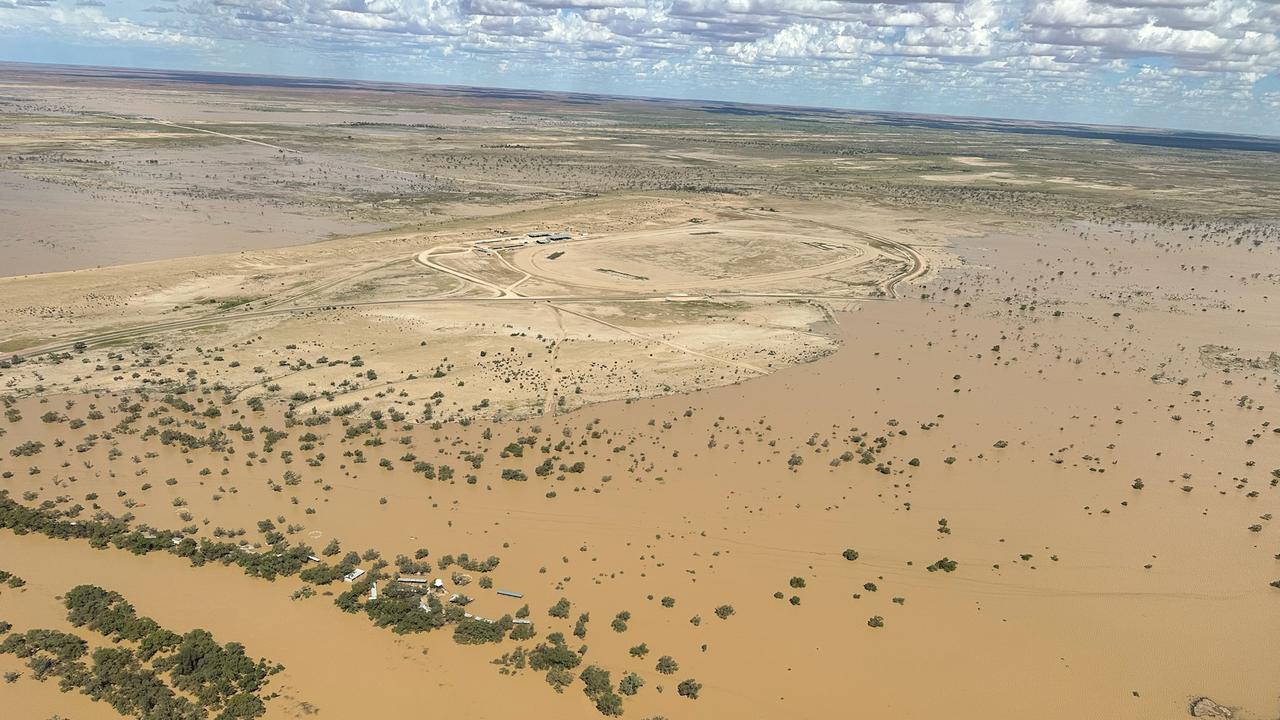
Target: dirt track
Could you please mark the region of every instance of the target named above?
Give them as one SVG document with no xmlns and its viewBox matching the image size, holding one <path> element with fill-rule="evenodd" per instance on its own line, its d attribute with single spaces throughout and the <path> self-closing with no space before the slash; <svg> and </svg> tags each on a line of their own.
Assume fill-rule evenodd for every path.
<svg viewBox="0 0 1280 720">
<path fill-rule="evenodd" d="M 602 237 L 551 246 L 532 244 L 513 253 L 510 261 L 498 250 L 480 250 L 506 267 L 525 276 L 507 286 L 449 267 L 433 259 L 476 252 L 481 240 L 462 245 L 433 246 L 412 256 L 413 260 L 427 270 L 442 273 L 493 292 L 493 298 L 458 297 L 447 295 L 350 302 L 297 304 L 299 300 L 314 297 L 339 284 L 363 277 L 402 261 L 403 256 L 357 272 L 322 281 L 257 301 L 254 309 L 232 309 L 198 317 L 151 323 L 82 335 L 13 351 L 4 357 L 68 351 L 79 346 L 95 346 L 165 333 L 291 315 L 346 309 L 399 307 L 439 303 L 536 302 L 641 302 L 662 300 L 678 294 L 713 299 L 800 299 L 848 302 L 869 299 L 819 292 L 734 292 L 732 288 L 746 288 L 821 276 L 835 270 L 863 265 L 877 258 L 899 256 L 911 264 L 906 269 L 882 281 L 878 287 L 885 297 L 895 297 L 897 284 L 923 276 L 928 269 L 923 257 L 911 247 L 887 238 L 829 224 L 809 222 L 818 227 L 862 237 L 897 250 L 893 255 L 869 244 L 838 260 L 804 268 L 740 277 L 680 283 L 653 283 L 639 289 L 620 282 L 583 282 L 576 278 L 567 284 L 561 275 L 547 270 L 537 262 L 538 255 L 556 247 L 569 248 L 587 243 L 607 246 L 613 239 Z M 523 294 L 516 289 L 532 279 L 567 288 L 563 294 Z M 598 291 L 593 293 L 574 292 L 575 288 Z M 743 364 L 756 373 L 760 369 Z"/>
</svg>

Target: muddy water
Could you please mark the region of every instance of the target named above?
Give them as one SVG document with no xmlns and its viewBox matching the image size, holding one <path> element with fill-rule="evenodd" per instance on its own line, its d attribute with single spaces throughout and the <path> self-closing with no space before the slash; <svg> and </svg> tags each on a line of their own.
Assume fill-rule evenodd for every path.
<svg viewBox="0 0 1280 720">
<path fill-rule="evenodd" d="M 26 578 L 37 578 L 26 594 L 49 597 L 82 582 L 120 590 L 141 612 L 179 633 L 198 626 L 210 630 L 219 640 L 243 642 L 250 654 L 285 664 L 286 671 L 272 679 L 270 688 L 284 697 L 272 703 L 272 717 L 305 716 L 301 703 L 308 701 L 328 717 L 359 717 L 373 705 L 402 710 L 452 706 L 464 697 L 474 717 L 497 717 L 522 710 L 552 714 L 556 705 L 554 693 L 531 693 L 524 698 L 474 685 L 499 681 L 485 665 L 489 657 L 472 657 L 469 648 L 454 647 L 451 641 L 437 653 L 417 639 L 405 639 L 372 628 L 365 618 L 343 614 L 325 602 L 292 602 L 284 583 L 258 582 L 226 567 L 190 568 L 179 559 L 166 556 L 126 557 L 117 552 L 92 552 L 76 544 L 7 533 L 0 537 L 0 555 L 11 570 Z M 25 626 L 50 626 L 63 614 L 54 602 L 32 616 L 19 618 Z M 11 605 L 4 597 L 0 606 Z"/>
<path fill-rule="evenodd" d="M 122 459 L 49 446 L 36 460 L 2 460 L 16 474 L 2 486 L 47 498 L 96 490 L 106 508 L 122 512 L 115 490 L 128 491 L 140 520 L 175 528 L 182 509 L 213 526 L 252 528 L 259 518 L 284 516 L 317 548 L 337 536 L 346 549 L 378 548 L 387 559 L 416 549 L 502 556 L 494 585 L 524 591 L 541 633 L 573 627 L 544 613 L 562 595 L 590 616 L 587 659 L 615 672 L 637 671 L 648 683 L 627 705 L 627 716 L 708 717 L 1179 717 L 1191 696 L 1208 695 L 1253 717 L 1275 716 L 1279 655 L 1274 526 L 1265 517 L 1280 510 L 1268 473 L 1280 463 L 1274 378 L 1252 370 L 1225 375 L 1198 365 L 1197 345 L 1230 335 L 1265 347 L 1275 320 L 1267 305 L 1246 296 L 1252 315 L 1223 307 L 1204 313 L 1116 305 L 1080 291 L 1061 317 L 997 301 L 1040 273 L 1032 252 L 1015 258 L 1007 280 L 987 270 L 982 291 L 944 302 L 875 303 L 838 317 L 845 348 L 829 358 L 749 382 L 686 396 L 604 405 L 541 421 L 466 428 L 415 429 L 404 446 L 390 430 L 381 448 L 341 441 L 341 427 L 323 427 L 325 463 L 309 468 L 293 437 L 281 443 L 301 459 L 245 464 L 247 444 L 234 456 L 172 450 L 122 436 Z M 265 583 L 224 568 L 190 569 L 173 557 L 139 557 L 0 533 L 0 558 L 46 596 L 87 580 L 124 592 L 144 612 L 175 628 L 202 626 L 288 666 L 272 717 L 289 717 L 307 700 L 329 717 L 439 707 L 458 717 L 594 715 L 578 686 L 557 697 L 534 672 L 502 678 L 488 661 L 514 645 L 460 648 L 445 633 L 401 639 L 333 609 L 325 596 L 290 602 L 294 580 Z M 888 475 L 854 461 L 831 466 L 856 435 L 887 438 Z M 537 445 L 558 443 L 570 428 L 562 462 L 585 461 L 585 473 L 539 479 Z M 37 420 L 46 408 L 32 401 L 0 445 L 58 432 Z M 425 480 L 399 458 L 405 452 L 459 469 L 455 485 Z M 475 612 L 492 617 L 519 604 L 476 589 Z M 527 433 L 540 438 L 521 460 L 498 458 L 501 447 Z M 688 676 L 704 684 L 701 700 L 679 699 L 673 686 Z M 682 667 L 670 678 L 653 672 L 655 658 L 669 653 Z M 462 449 L 482 449 L 487 461 L 475 472 L 457 458 Z M 608 621 L 622 609 L 633 613 L 626 633 L 613 633 Z M 287 468 L 302 475 L 302 484 L 271 492 Z M 528 482 L 500 481 L 500 467 L 525 468 Z M 953 574 L 925 568 L 944 555 L 960 563 Z M 641 662 L 626 651 L 642 641 L 653 651 Z M 1160 367 L 1186 383 L 1150 380 Z M 736 614 L 722 621 L 711 611 L 728 602 Z M 853 563 L 839 555 L 848 546 L 861 552 Z M 342 456 L 362 447 L 367 464 Z M 924 288 L 939 294 L 955 276 Z"/>
</svg>

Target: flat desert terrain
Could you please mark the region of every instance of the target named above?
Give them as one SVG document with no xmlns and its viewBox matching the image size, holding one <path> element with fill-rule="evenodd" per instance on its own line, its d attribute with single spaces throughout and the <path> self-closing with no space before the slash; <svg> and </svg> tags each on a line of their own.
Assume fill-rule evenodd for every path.
<svg viewBox="0 0 1280 720">
<path fill-rule="evenodd" d="M 1182 718 L 1276 719 L 1280 710 L 1280 337 L 1280 142 L 1259 138 L 552 93 L 0 64 L 0 563 L 0 716 L 19 718 L 334 718 L 431 713 L 458 718 Z"/>
</svg>

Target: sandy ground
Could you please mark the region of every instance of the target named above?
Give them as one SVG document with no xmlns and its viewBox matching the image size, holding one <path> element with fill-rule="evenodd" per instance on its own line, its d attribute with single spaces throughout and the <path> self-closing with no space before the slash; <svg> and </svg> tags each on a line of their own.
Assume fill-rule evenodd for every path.
<svg viewBox="0 0 1280 720">
<path fill-rule="evenodd" d="M 334 235 L 364 232 L 375 228 L 369 223 L 331 221 L 269 207 L 247 207 L 233 203 L 193 202 L 177 208 L 174 203 L 142 201 L 97 191 L 92 196 L 51 183 L 34 182 L 0 170 L 0 219 L 6 229 L 0 244 L 0 266 L 6 275 L 27 275 L 207 254 L 211 251 L 232 252 L 301 244 Z"/>
<path fill-rule="evenodd" d="M 730 198 L 675 195 L 638 203 L 618 198 L 573 201 L 557 207 L 448 224 L 438 229 L 388 231 L 295 247 L 1 280 L 0 312 L 7 320 L 0 346 L 21 357 L 92 346 L 81 361 L 19 365 L 6 376 L 9 392 L 28 393 L 39 387 L 111 391 L 164 381 L 172 370 L 195 364 L 239 394 L 325 394 L 325 406 L 347 404 L 393 381 L 410 393 L 448 393 L 445 419 L 467 416 L 506 417 L 567 410 L 601 400 L 644 397 L 729 383 L 829 354 L 838 340 L 812 329 L 827 320 L 831 306 L 893 296 L 895 284 L 925 269 L 923 237 L 938 237 L 948 226 L 945 222 L 847 210 L 836 204 L 787 204 L 765 214 Z M 311 360 L 359 355 L 374 349 L 382 362 L 377 379 Z M 567 240 L 543 244 L 511 227 L 546 227 L 553 218 L 577 229 Z M 142 341 L 174 363 L 162 369 L 125 342 Z M 502 353 L 487 359 L 479 354 L 504 335 L 514 338 Z"/>
</svg>

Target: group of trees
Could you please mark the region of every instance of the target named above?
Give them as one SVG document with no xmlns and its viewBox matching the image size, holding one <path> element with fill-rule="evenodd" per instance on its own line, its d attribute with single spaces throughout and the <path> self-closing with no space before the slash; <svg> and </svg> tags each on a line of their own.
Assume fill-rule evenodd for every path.
<svg viewBox="0 0 1280 720">
<path fill-rule="evenodd" d="M 623 705 L 621 697 L 614 690 L 609 671 L 603 669 L 595 665 L 590 665 L 581 672 L 579 678 L 584 682 L 583 693 L 594 702 L 597 709 L 601 714 L 608 716 L 620 716 L 623 712 Z"/>
<path fill-rule="evenodd" d="M 432 596 L 426 596 L 427 611 L 421 607 L 424 597 L 414 589 L 400 584 L 389 584 L 380 593 L 378 599 L 371 599 L 364 603 L 364 611 L 376 626 L 389 628 L 397 634 L 409 634 L 433 630 L 442 627 L 450 621 L 464 619 L 461 606 L 451 605 L 447 613 L 438 599 Z M 336 602 L 342 609 L 353 612 L 357 610 L 359 598 L 367 596 L 374 580 L 364 579 L 354 583 L 348 591 L 339 596 Z"/>
<path fill-rule="evenodd" d="M 205 705 L 221 706 L 237 695 L 257 693 L 264 685 L 269 677 L 283 668 L 261 659 L 254 661 L 245 654 L 245 648 L 238 643 L 219 645 L 208 631 L 198 628 L 180 636 L 162 627 L 151 618 L 139 615 L 121 595 L 93 585 L 80 585 L 64 595 L 64 604 L 68 611 L 68 621 L 76 627 L 87 627 L 117 642 L 137 642 L 139 659 L 151 662 L 156 670 L 168 673 L 174 686 L 193 695 Z"/>
<path fill-rule="evenodd" d="M 160 714 L 145 715 L 156 720 L 200 720 L 217 710 L 217 720 L 258 717 L 265 710 L 257 693 L 272 669 L 244 656 L 241 646 L 219 646 L 207 632 L 196 630 L 181 636 L 140 615 L 119 595 L 93 586 L 80 586 L 65 595 L 70 621 L 76 626 L 94 630 L 122 645 L 102 654 L 75 650 L 77 636 L 21 635 L 12 645 L 29 655 L 40 676 L 57 673 L 65 682 L 130 714 L 143 707 L 163 708 Z M 292 544 L 268 522 L 258 524 L 269 545 L 253 549 L 241 542 L 228 542 L 192 537 L 193 528 L 178 532 L 131 525 L 132 516 L 115 517 L 104 511 L 83 518 L 83 508 L 29 507 L 12 499 L 6 490 L 0 490 L 0 526 L 21 534 L 35 532 L 59 539 L 81 539 L 98 548 L 116 547 L 139 555 L 164 550 L 199 566 L 214 562 L 239 565 L 246 574 L 268 580 L 291 575 L 313 585 L 330 585 L 355 568 L 361 558 L 352 552 L 337 562 L 308 563 L 314 551 L 305 544 Z M 522 641 L 536 636 L 534 625 L 505 616 L 495 621 L 466 616 L 463 606 L 468 599 L 447 603 L 415 586 L 387 582 L 376 599 L 369 598 L 372 585 L 385 577 L 386 561 L 378 560 L 368 574 L 334 598 L 335 605 L 348 612 L 365 612 L 375 624 L 402 634 L 428 631 L 452 625 L 454 640 L 461 644 L 497 643 L 507 638 Z M 581 678 L 585 692 L 603 715 L 620 715 L 624 695 L 634 695 L 645 682 L 637 674 L 627 673 L 615 688 L 607 671 L 595 666 L 573 675 L 586 649 L 570 650 L 560 632 L 521 656 L 535 669 L 547 672 L 547 681 L 559 691 Z M 435 564 L 442 570 L 455 566 L 471 572 L 488 573 L 499 566 L 499 557 L 476 559 L 464 554 L 441 556 Z M 417 559 L 397 558 L 397 562 L 425 570 L 432 566 L 423 550 Z M 56 647 L 66 644 L 69 660 L 36 649 L 40 642 Z M 571 604 L 563 598 L 548 614 L 568 619 Z M 623 612 L 614 617 L 613 630 L 624 632 L 631 613 Z M 337 560 L 342 548 L 335 541 L 320 554 Z M 578 624 L 578 637 L 585 636 L 586 616 Z M 723 618 L 733 613 L 726 605 L 716 611 Z M 674 607 L 674 598 L 663 598 L 663 606 Z M 481 586 L 493 586 L 486 574 Z"/>
<path fill-rule="evenodd" d="M 194 567 L 214 562 L 241 567 L 247 575 L 270 579 L 298 574 L 313 551 L 306 544 L 292 545 L 283 540 L 264 552 L 250 552 L 235 543 L 196 539 L 174 531 L 131 527 L 127 518 L 115 518 L 101 514 L 98 519 L 76 519 L 51 508 L 31 508 L 14 501 L 5 490 L 0 490 L 0 528 L 7 528 L 18 534 L 37 532 L 56 539 L 84 539 L 96 548 L 114 546 L 140 555 L 162 550 L 188 559 Z"/>
<path fill-rule="evenodd" d="M 456 558 L 452 555 L 446 554 L 439 559 L 438 564 L 440 570 L 444 570 L 455 564 L 470 572 L 487 573 L 497 568 L 500 563 L 500 558 L 491 555 L 483 561 L 470 558 L 467 553 L 461 553 Z"/>
<path fill-rule="evenodd" d="M 535 671 L 546 671 L 546 681 L 558 692 L 563 692 L 563 688 L 573 682 L 574 677 L 571 671 L 581 663 L 581 655 L 568 647 L 562 633 L 556 632 L 548 635 L 546 642 L 538 644 L 529 654 L 529 666 Z"/>
<path fill-rule="evenodd" d="M 239 643 L 218 644 L 208 631 L 197 629 L 180 636 L 137 612 L 121 595 L 89 584 L 75 587 L 63 597 L 70 624 L 98 632 L 116 644 L 88 653 L 88 643 L 78 635 L 44 628 L 9 634 L 0 645 L 0 651 L 25 659 L 37 681 L 57 676 L 63 692 L 77 689 L 95 700 L 106 702 L 122 714 L 150 720 L 206 720 L 216 711 L 215 720 L 249 720 L 265 714 L 266 707 L 259 695 L 271 675 L 282 670 L 281 666 L 249 658 Z"/>
<path fill-rule="evenodd" d="M 464 617 L 458 621 L 454 628 L 454 640 L 460 644 L 480 644 L 501 642 L 516 626 L 510 615 L 505 615 L 497 621 L 475 618 L 468 618 Z"/>
<path fill-rule="evenodd" d="M 212 562 L 239 565 L 246 574 L 266 579 L 296 575 L 305 582 L 322 585 L 336 581 L 354 568 L 360 557 L 351 552 L 337 564 L 320 563 L 306 566 L 313 551 L 304 544 L 292 545 L 282 538 L 263 552 L 252 552 L 237 544 L 192 538 L 177 532 L 130 528 L 127 519 L 106 517 L 94 520 L 74 519 L 54 509 L 28 507 L 11 499 L 6 490 L 0 490 L 0 526 L 20 534 L 35 532 L 59 539 L 84 539 L 97 548 L 112 546 L 139 554 L 163 550 L 188 559 L 196 567 Z M 495 622 L 465 617 L 464 600 L 444 606 L 438 599 L 403 585 L 389 584 L 378 598 L 362 602 L 381 575 L 376 570 L 335 598 L 336 606 L 351 613 L 363 608 L 374 624 L 404 634 L 428 631 L 456 623 L 454 639 L 463 644 L 499 642 L 510 633 L 514 639 L 531 639 L 535 633 L 531 624 L 516 624 L 508 615 Z M 207 650 L 208 642 L 200 637 L 180 637 L 162 630 L 150 618 L 140 617 L 117 595 L 89 586 L 74 589 L 67 597 L 73 624 L 87 626 L 117 640 L 138 641 L 144 662 L 157 652 L 196 643 Z M 465 554 L 441 556 L 437 564 L 443 569 L 456 565 L 472 572 L 489 572 L 497 567 L 501 559 L 492 555 L 480 561 Z M 325 550 L 326 555 L 336 555 L 341 549 L 333 542 Z"/>
</svg>

